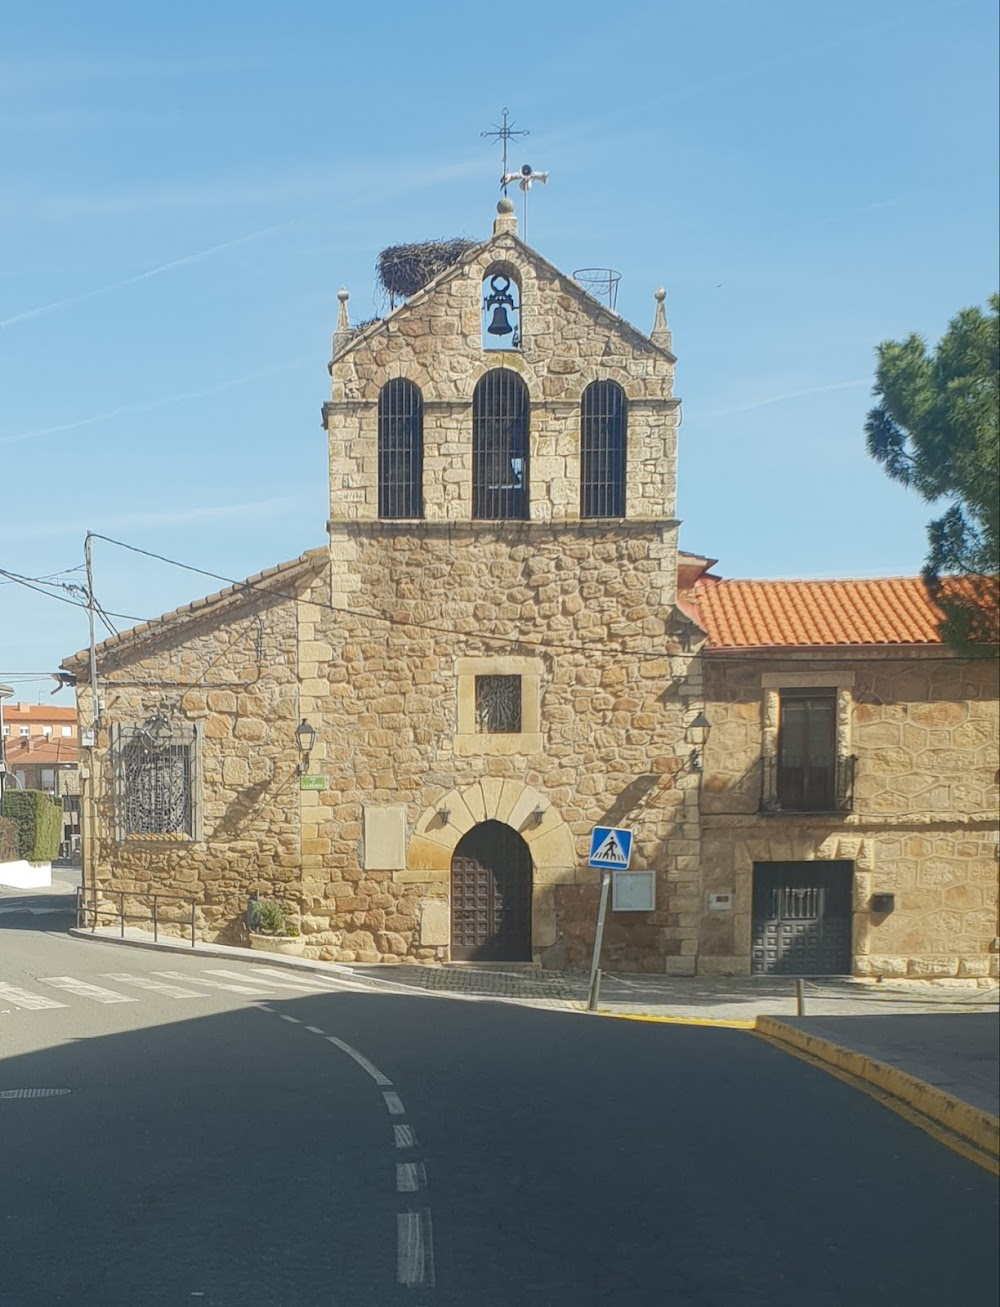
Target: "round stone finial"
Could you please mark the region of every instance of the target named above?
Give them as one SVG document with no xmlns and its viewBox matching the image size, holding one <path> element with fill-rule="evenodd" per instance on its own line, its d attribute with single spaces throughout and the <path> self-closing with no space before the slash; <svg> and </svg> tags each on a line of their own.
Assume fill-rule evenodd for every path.
<svg viewBox="0 0 1000 1307">
<path fill-rule="evenodd" d="M 665 289 L 661 287 L 654 292 L 654 297 L 658 303 L 663 303 L 666 297 L 666 293 Z"/>
<path fill-rule="evenodd" d="M 515 204 L 510 198 L 505 196 L 498 201 L 497 208 L 498 214 L 503 215 L 513 214 L 515 210 Z"/>
<path fill-rule="evenodd" d="M 338 301 L 342 304 L 346 304 L 349 299 L 349 292 L 343 288 L 337 292 Z"/>
</svg>

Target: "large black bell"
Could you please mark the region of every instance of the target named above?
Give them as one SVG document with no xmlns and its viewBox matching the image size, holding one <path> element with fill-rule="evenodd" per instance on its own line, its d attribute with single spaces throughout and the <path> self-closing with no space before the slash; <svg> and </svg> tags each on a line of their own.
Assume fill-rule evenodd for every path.
<svg viewBox="0 0 1000 1307">
<path fill-rule="evenodd" d="M 513 328 L 508 319 L 506 309 L 503 305 L 498 305 L 494 307 L 492 319 L 487 328 L 487 333 L 496 336 L 506 336 L 512 334 Z"/>
</svg>

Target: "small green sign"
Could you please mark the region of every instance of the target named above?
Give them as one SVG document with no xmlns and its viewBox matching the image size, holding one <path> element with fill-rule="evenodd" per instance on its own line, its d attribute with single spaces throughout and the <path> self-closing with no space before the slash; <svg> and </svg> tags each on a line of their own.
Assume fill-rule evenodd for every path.
<svg viewBox="0 0 1000 1307">
<path fill-rule="evenodd" d="M 300 790 L 325 790 L 327 787 L 327 779 L 325 776 L 311 775 L 304 775 L 300 777 Z"/>
</svg>

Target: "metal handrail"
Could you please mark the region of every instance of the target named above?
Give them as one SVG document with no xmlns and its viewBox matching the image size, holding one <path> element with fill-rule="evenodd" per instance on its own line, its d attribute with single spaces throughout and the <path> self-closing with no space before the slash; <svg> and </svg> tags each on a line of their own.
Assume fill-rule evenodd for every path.
<svg viewBox="0 0 1000 1307">
<path fill-rule="evenodd" d="M 152 922 L 153 943 L 158 942 L 160 919 L 160 904 L 166 901 L 190 904 L 188 923 L 191 947 L 196 946 L 197 907 L 213 906 L 230 898 L 244 905 L 246 901 L 244 895 L 228 895 L 213 899 L 211 904 L 193 896 L 156 892 L 91 888 L 92 901 L 87 903 L 83 887 L 77 887 L 76 929 L 87 929 L 88 920 L 91 933 L 96 933 L 98 916 L 109 916 L 119 924 L 121 939 L 125 934 L 126 921 L 142 923 Z M 125 899 L 149 899 L 150 911 L 145 915 L 125 911 Z M 106 901 L 98 904 L 98 894 Z M 245 916 L 242 907 L 239 915 Z"/>
</svg>

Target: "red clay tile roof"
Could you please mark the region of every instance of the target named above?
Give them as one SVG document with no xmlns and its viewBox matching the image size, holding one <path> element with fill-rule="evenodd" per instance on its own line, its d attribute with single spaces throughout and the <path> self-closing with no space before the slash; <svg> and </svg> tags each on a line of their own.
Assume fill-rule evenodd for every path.
<svg viewBox="0 0 1000 1307">
<path fill-rule="evenodd" d="M 77 765 L 79 756 L 77 741 L 64 738 L 34 736 L 32 737 L 8 737 L 5 742 L 5 757 L 8 768 L 12 769 L 19 766 Z"/>
<path fill-rule="evenodd" d="M 8 701 L 6 701 L 3 710 L 5 722 L 18 721 L 22 723 L 59 724 L 75 724 L 77 713 L 75 707 L 50 706 Z"/>
<path fill-rule="evenodd" d="M 884 578 L 865 580 L 799 580 L 779 581 L 723 580 L 696 584 L 694 595 L 702 627 L 708 633 L 708 649 L 797 647 L 802 648 L 857 646 L 942 644 L 936 627 L 941 615 L 921 578 Z"/>
</svg>

